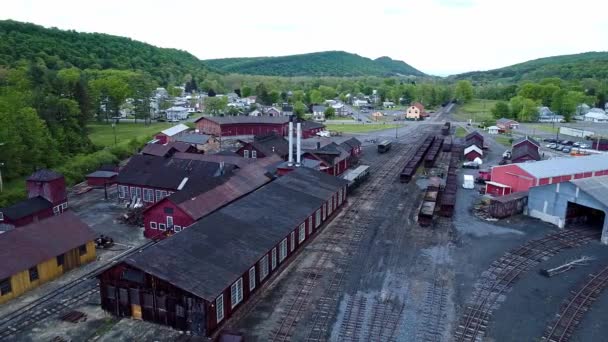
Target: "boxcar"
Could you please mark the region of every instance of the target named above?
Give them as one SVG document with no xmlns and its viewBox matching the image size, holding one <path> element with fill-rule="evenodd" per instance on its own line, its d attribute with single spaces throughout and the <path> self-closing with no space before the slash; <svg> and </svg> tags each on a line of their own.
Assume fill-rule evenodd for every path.
<svg viewBox="0 0 608 342">
<path fill-rule="evenodd" d="M 383 153 L 388 152 L 391 148 L 392 143 L 390 141 L 386 140 L 384 141 L 383 141 L 379 144 L 378 145 L 378 153 Z"/>
</svg>

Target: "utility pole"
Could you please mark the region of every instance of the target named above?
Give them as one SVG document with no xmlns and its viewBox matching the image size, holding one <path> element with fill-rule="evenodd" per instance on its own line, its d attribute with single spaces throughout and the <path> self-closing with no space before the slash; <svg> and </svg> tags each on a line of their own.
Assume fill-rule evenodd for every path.
<svg viewBox="0 0 608 342">
<path fill-rule="evenodd" d="M 3 187 L 2 172 L 2 168 L 4 165 L 4 163 L 0 162 L 0 193 L 3 192 Z M 0 143 L 0 146 L 2 146 L 6 143 Z"/>
</svg>

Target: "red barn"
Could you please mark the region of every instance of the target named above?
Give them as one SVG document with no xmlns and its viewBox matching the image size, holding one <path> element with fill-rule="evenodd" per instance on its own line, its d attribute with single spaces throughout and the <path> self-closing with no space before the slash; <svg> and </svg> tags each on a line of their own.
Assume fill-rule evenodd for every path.
<svg viewBox="0 0 608 342">
<path fill-rule="evenodd" d="M 575 179 L 606 175 L 608 175 L 608 155 L 601 154 L 597 155 L 569 158 L 559 158 L 534 162 L 496 166 L 491 169 L 491 181 L 511 187 L 512 192 L 526 191 L 530 188 L 536 186 L 563 182 Z"/>
<path fill-rule="evenodd" d="M 481 149 L 483 149 L 484 145 L 484 139 L 482 135 L 478 132 L 474 131 L 470 133 L 465 137 L 465 146 L 467 147 L 473 145 L 475 145 Z"/>
<path fill-rule="evenodd" d="M 87 184 L 92 187 L 103 187 L 108 185 L 112 185 L 116 183 L 116 178 L 119 172 L 98 170 L 86 175 Z"/>
<path fill-rule="evenodd" d="M 511 159 L 512 163 L 518 163 L 530 161 L 538 161 L 542 158 L 539 153 L 540 144 L 534 139 L 527 136 L 519 139 L 513 142 L 512 147 L 512 154 Z"/>
<path fill-rule="evenodd" d="M 189 127 L 183 124 L 179 124 L 177 125 L 162 131 L 155 135 L 155 139 L 157 139 L 160 144 L 165 144 L 169 142 L 175 141 L 176 137 L 187 133 L 190 129 Z"/>
<path fill-rule="evenodd" d="M 320 170 L 331 175 L 337 176 L 341 174 L 349 168 L 349 163 L 348 161 L 351 155 L 343 147 L 333 142 L 329 144 L 314 150 L 309 150 L 303 153 L 302 158 L 314 160 L 320 162 Z"/>
<path fill-rule="evenodd" d="M 270 158 L 265 158 L 253 164 L 248 165 L 232 174 L 229 179 L 225 177 L 214 178 L 214 181 L 206 182 L 204 187 L 200 186 L 192 189 L 186 189 L 179 191 L 147 208 L 144 212 L 144 236 L 148 238 L 156 238 L 174 234 L 188 227 L 205 216 L 233 201 L 257 189 L 271 180 L 266 167 L 281 160 L 275 156 Z"/>
<path fill-rule="evenodd" d="M 227 116 L 223 117 L 201 117 L 196 122 L 196 126 L 202 133 L 217 136 L 257 135 L 265 135 L 273 132 L 279 135 L 286 136 L 288 132 L 288 127 L 289 117 L 283 116 L 261 116 L 257 117 L 251 116 Z"/>
<path fill-rule="evenodd" d="M 318 132 L 324 131 L 326 126 L 321 123 L 313 121 L 303 120 L 305 121 L 301 121 L 302 137 L 303 139 L 307 139 L 316 136 Z"/>
<path fill-rule="evenodd" d="M 474 144 L 470 146 L 469 146 L 464 149 L 464 156 L 466 160 L 472 161 L 476 159 L 477 158 L 483 158 L 483 152 L 481 148 Z"/>
<path fill-rule="evenodd" d="M 26 183 L 28 194 L 28 199 L 4 208 L 0 208 L 0 223 L 16 227 L 20 227 L 39 220 L 55 215 L 59 214 L 66 210 L 68 206 L 65 179 L 61 174 L 45 169 L 37 171 L 27 178 Z"/>
<path fill-rule="evenodd" d="M 176 329 L 190 331 L 197 336 L 210 336 L 221 329 L 233 315 L 243 308 L 247 301 L 262 292 L 267 283 L 278 276 L 294 257 L 336 214 L 347 198 L 347 181 L 305 168 L 299 168 L 207 216 L 187 229 L 144 250 L 105 271 L 99 276 L 101 303 L 103 309 L 119 317 L 130 317 L 172 326 Z"/>
<path fill-rule="evenodd" d="M 351 138 L 341 143 L 340 146 L 348 152 L 351 156 L 352 157 L 358 157 L 362 152 L 362 147 L 361 149 L 362 144 L 358 139 L 354 138 Z"/>
</svg>

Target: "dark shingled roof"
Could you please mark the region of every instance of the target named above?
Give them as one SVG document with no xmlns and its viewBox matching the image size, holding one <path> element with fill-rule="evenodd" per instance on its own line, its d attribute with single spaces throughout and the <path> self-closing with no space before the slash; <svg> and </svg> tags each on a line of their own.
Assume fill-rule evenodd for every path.
<svg viewBox="0 0 608 342">
<path fill-rule="evenodd" d="M 204 218 L 189 228 L 125 260 L 127 264 L 153 275 L 206 300 L 211 301 L 234 282 L 275 245 L 318 209 L 327 200 L 326 196 L 345 186 L 347 182 L 336 177 L 305 168 L 299 168 Z"/>
<path fill-rule="evenodd" d="M 512 154 L 511 158 L 514 162 L 521 158 L 525 156 L 529 156 L 532 159 L 537 161 L 541 159 L 541 157 L 538 150 L 538 147 L 532 146 L 528 144 L 519 144 L 521 145 L 514 146 L 512 150 Z"/>
<path fill-rule="evenodd" d="M 308 130 L 317 129 L 322 128 L 320 129 L 327 127 L 323 124 L 318 122 L 307 120 L 301 122 L 301 127 L 303 131 Z"/>
<path fill-rule="evenodd" d="M 27 178 L 27 181 L 49 181 L 64 177 L 61 174 L 51 170 L 46 169 L 42 169 L 37 171 Z"/>
<path fill-rule="evenodd" d="M 148 144 L 143 148 L 141 153 L 145 155 L 157 156 L 161 157 L 165 157 L 175 152 L 176 150 L 173 146 L 166 144 L 168 145 L 156 144 Z"/>
<path fill-rule="evenodd" d="M 525 137 L 521 137 L 513 141 L 512 146 L 515 147 L 515 146 L 520 144 L 523 142 L 528 141 L 537 146 L 540 147 L 540 143 L 536 140 L 528 136 L 523 136 Z"/>
<path fill-rule="evenodd" d="M 201 134 L 184 134 L 174 138 L 176 141 L 191 144 L 202 145 L 207 143 L 210 137 L 209 135 Z"/>
<path fill-rule="evenodd" d="M 17 220 L 34 214 L 47 209 L 51 208 L 53 204 L 47 200 L 39 196 L 31 198 L 19 202 L 5 208 L 0 208 L 0 212 L 2 212 L 4 216 L 12 220 Z"/>
<path fill-rule="evenodd" d="M 257 124 L 261 123 L 268 124 L 284 124 L 290 121 L 288 116 L 226 116 L 223 117 L 202 117 L 196 120 L 197 122 L 203 119 L 209 120 L 218 124 Z"/>
<path fill-rule="evenodd" d="M 134 155 L 120 172 L 116 180 L 117 183 L 137 185 L 156 188 L 177 189 L 183 180 L 188 177 L 187 187 L 196 182 L 205 182 L 210 178 L 215 177 L 220 175 L 220 164 L 213 162 L 174 158 L 168 158 L 145 155 Z"/>
<path fill-rule="evenodd" d="M 269 156 L 275 153 L 282 157 L 288 155 L 289 151 L 289 144 L 287 140 L 281 136 L 274 133 L 263 135 L 254 137 L 254 141 L 250 144 L 255 148 L 264 154 L 264 155 Z"/>
<path fill-rule="evenodd" d="M 340 146 L 348 150 L 352 150 L 353 149 L 361 146 L 362 144 L 359 140 L 353 137 L 341 143 Z"/>
<path fill-rule="evenodd" d="M 183 142 L 175 141 L 177 142 L 171 142 L 166 145 L 173 147 L 176 151 L 180 152 L 184 152 L 189 151 L 187 150 L 191 148 L 191 145 L 187 143 Z"/>
<path fill-rule="evenodd" d="M 66 252 L 87 243 L 95 238 L 95 233 L 77 216 L 70 211 L 66 211 L 60 215 L 55 216 L 0 234 L 0 258 L 3 262 L 0 268 L 0 279 L 6 278 Z"/>
<path fill-rule="evenodd" d="M 188 153 L 184 153 L 178 152 L 173 155 L 173 158 L 179 159 L 194 160 L 219 163 L 222 162 L 226 164 L 230 164 L 242 168 L 256 161 L 254 159 L 248 158 L 244 158 L 236 153 L 222 154 L 208 154 Z"/>
</svg>

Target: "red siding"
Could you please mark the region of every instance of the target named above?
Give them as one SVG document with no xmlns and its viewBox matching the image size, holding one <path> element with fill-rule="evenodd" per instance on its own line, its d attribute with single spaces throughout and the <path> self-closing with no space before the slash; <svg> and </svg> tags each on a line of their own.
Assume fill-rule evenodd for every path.
<svg viewBox="0 0 608 342">
<path fill-rule="evenodd" d="M 65 181 L 64 177 L 60 177 L 51 181 L 45 181 L 41 182 L 37 181 L 27 181 L 26 184 L 28 192 L 28 198 L 40 196 L 46 199 L 54 205 L 63 203 L 67 201 L 67 194 Z"/>
<path fill-rule="evenodd" d="M 244 154 L 244 150 L 246 150 L 250 151 L 249 154 L 248 158 L 251 158 L 251 151 L 254 150 L 256 151 L 256 158 L 263 158 L 267 156 L 257 149 L 254 148 L 251 143 L 246 143 L 246 144 L 236 151 L 236 153 L 243 157 L 245 157 Z"/>
<path fill-rule="evenodd" d="M 168 141 L 168 136 L 163 133 L 158 133 L 155 137 L 155 139 L 158 139 L 160 144 L 166 144 Z"/>
<path fill-rule="evenodd" d="M 511 193 L 511 188 L 505 187 L 499 187 L 492 184 L 487 184 L 486 189 L 486 193 L 495 196 L 502 196 L 507 195 Z"/>
<path fill-rule="evenodd" d="M 274 132 L 283 136 L 287 135 L 287 129 L 288 123 L 281 124 L 271 123 L 241 124 L 218 124 L 206 118 L 203 118 L 196 123 L 197 128 L 203 133 L 217 136 L 254 135 L 262 135 Z"/>
<path fill-rule="evenodd" d="M 174 228 L 177 226 L 179 230 L 184 229 L 195 222 L 191 217 L 168 199 L 164 199 L 159 202 L 144 212 L 144 236 L 148 238 L 157 238 L 174 233 Z M 174 227 L 170 228 L 166 228 L 167 220 L 167 216 L 173 217 L 173 223 Z M 159 224 L 165 224 L 165 231 L 159 229 Z M 156 229 L 152 228 L 150 224 L 152 222 L 156 223 Z M 168 212 L 172 210 L 172 214 Z"/>
<path fill-rule="evenodd" d="M 536 178 L 526 172 L 517 165 L 515 163 L 510 165 L 498 166 L 492 168 L 491 173 L 491 180 L 495 182 L 507 185 L 511 187 L 513 192 L 523 191 L 527 191 L 531 187 L 536 185 Z"/>
<path fill-rule="evenodd" d="M 482 156 L 481 154 L 474 150 L 472 151 L 471 151 L 465 155 L 465 158 L 470 161 L 474 160 L 476 158 L 481 158 Z"/>
<path fill-rule="evenodd" d="M 549 184 L 549 178 L 543 178 L 539 180 L 539 185 L 544 185 Z"/>
</svg>

